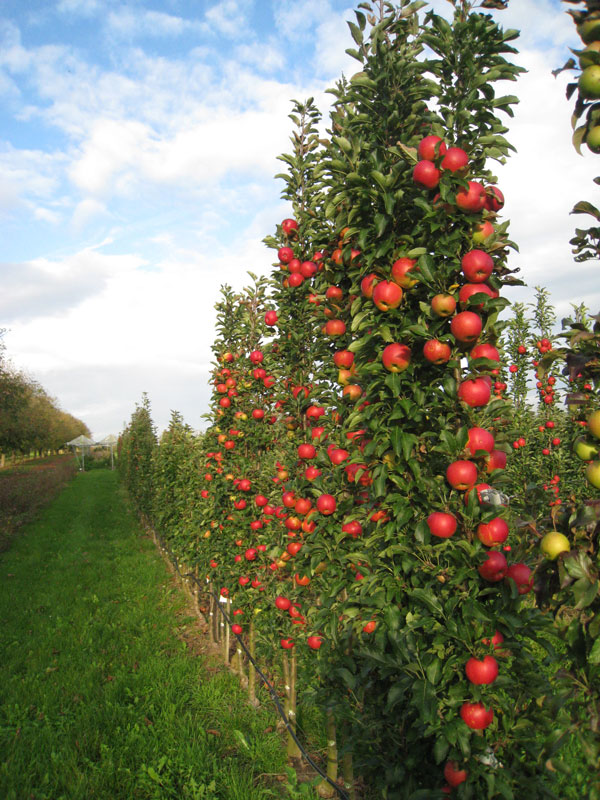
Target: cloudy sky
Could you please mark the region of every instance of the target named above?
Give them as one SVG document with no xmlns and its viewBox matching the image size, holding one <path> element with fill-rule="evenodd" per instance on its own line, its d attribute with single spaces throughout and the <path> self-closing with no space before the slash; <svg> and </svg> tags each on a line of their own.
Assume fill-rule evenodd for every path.
<svg viewBox="0 0 600 800">
<path fill-rule="evenodd" d="M 247 283 L 247 271 L 268 274 L 272 256 L 260 242 L 291 209 L 278 197 L 282 186 L 272 176 L 282 168 L 275 156 L 288 150 L 290 100 L 313 96 L 324 113 L 329 105 L 325 90 L 344 72 L 349 77 L 358 67 L 343 51 L 352 44 L 344 20 L 353 19 L 352 4 L 333 0 L 0 0 L 0 326 L 9 329 L 4 342 L 14 363 L 34 376 L 70 412 L 84 420 L 97 437 L 120 432 L 144 391 L 148 392 L 158 430 L 167 426 L 171 409 L 177 409 L 193 427 L 201 427 L 209 396 L 207 380 L 213 338 L 214 306 L 222 282 L 239 289 Z M 594 313 L 600 309 L 600 286 L 596 263 L 574 264 L 568 242 L 579 219 L 568 215 L 577 199 L 594 200 L 598 155 L 577 156 L 570 143 L 570 108 L 565 99 L 566 74 L 556 79 L 549 72 L 563 63 L 579 40 L 559 0 L 511 0 L 510 9 L 497 15 L 503 26 L 522 30 L 518 62 L 529 70 L 511 90 L 522 98 L 508 136 L 519 151 L 498 173 L 519 254 L 512 259 L 530 288 L 513 291 L 511 299 L 529 302 L 536 284 L 547 286 L 560 315 L 570 312 L 570 303 L 585 301 Z M 452 10 L 446 1 L 431 3 L 442 14 Z"/>
</svg>

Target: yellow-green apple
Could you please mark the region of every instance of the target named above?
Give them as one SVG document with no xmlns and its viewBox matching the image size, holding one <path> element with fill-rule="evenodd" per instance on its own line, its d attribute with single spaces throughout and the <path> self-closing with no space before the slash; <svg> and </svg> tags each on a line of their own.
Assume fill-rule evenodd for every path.
<svg viewBox="0 0 600 800">
<path fill-rule="evenodd" d="M 444 317 L 448 317 L 452 315 L 456 308 L 456 300 L 451 294 L 436 294 L 431 301 L 431 306 L 432 310 L 437 316 Z"/>
<path fill-rule="evenodd" d="M 551 531 L 545 535 L 541 541 L 540 548 L 543 554 L 550 560 L 554 560 L 563 552 L 569 552 L 571 548 L 568 538 L 563 534 L 557 531 Z"/>
</svg>

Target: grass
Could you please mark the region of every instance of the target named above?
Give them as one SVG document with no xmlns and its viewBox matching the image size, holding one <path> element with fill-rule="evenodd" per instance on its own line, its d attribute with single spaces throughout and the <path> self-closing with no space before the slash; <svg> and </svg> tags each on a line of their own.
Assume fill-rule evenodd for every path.
<svg viewBox="0 0 600 800">
<path fill-rule="evenodd" d="M 0 796 L 5 800 L 73 800 L 95 798 L 192 798 L 196 800 L 257 800 L 282 796 L 283 786 L 276 778 L 285 772 L 285 758 L 272 712 L 248 707 L 235 677 L 226 671 L 216 671 L 190 651 L 175 629 L 185 630 L 191 621 L 185 615 L 183 595 L 176 589 L 151 541 L 143 536 L 113 472 L 95 471 L 79 475 L 0 558 L 0 657 L 4 673 L 0 688 Z"/>
</svg>

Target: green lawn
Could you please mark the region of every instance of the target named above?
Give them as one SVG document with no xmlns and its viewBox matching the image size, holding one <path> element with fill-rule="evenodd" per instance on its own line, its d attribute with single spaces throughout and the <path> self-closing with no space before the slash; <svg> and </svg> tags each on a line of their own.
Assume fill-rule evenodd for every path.
<svg viewBox="0 0 600 800">
<path fill-rule="evenodd" d="M 0 664 L 0 799 L 5 800 L 71 800 L 97 798 L 196 798 L 204 800 L 257 800 L 286 794 L 276 775 L 284 772 L 284 754 L 271 711 L 249 708 L 234 676 L 226 671 L 207 670 L 204 660 L 193 655 L 177 635 L 177 628 L 193 621 L 184 616 L 182 595 L 175 588 L 152 542 L 143 536 L 113 472 L 97 471 L 79 475 L 0 558 Z"/>
</svg>

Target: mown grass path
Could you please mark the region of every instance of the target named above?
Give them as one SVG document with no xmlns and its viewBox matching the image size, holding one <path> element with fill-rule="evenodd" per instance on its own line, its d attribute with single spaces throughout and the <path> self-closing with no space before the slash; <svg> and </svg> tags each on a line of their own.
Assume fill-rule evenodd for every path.
<svg viewBox="0 0 600 800">
<path fill-rule="evenodd" d="M 183 618 L 183 596 L 174 588 L 168 573 L 152 542 L 143 536 L 113 472 L 95 471 L 79 475 L 0 558 L 0 799 L 5 800 L 70 800 L 97 798 L 192 798 L 199 800 L 257 800 L 281 796 L 281 785 L 267 776 L 284 771 L 284 756 L 271 713 L 251 709 L 232 674 L 207 670 L 202 658 L 193 657 L 175 630 L 191 620 Z"/>
</svg>

